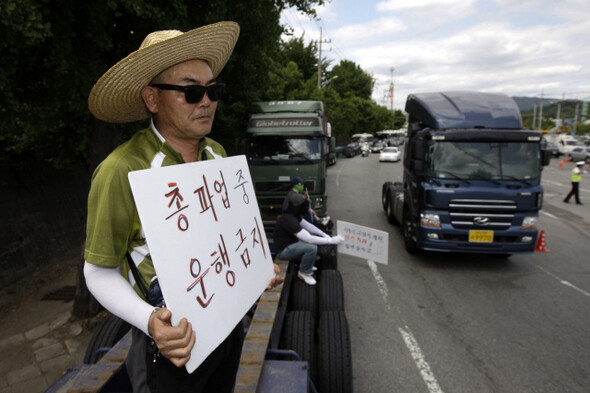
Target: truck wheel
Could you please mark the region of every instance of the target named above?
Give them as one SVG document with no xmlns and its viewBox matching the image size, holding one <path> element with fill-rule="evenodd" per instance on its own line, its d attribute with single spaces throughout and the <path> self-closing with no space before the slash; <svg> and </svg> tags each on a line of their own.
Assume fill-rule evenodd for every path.
<svg viewBox="0 0 590 393">
<path fill-rule="evenodd" d="M 312 286 L 305 283 L 295 275 L 292 282 L 291 292 L 289 298 L 290 305 L 288 309 L 290 311 L 309 311 L 315 319 L 317 315 L 317 294 L 316 289 L 317 285 Z"/>
<path fill-rule="evenodd" d="M 343 283 L 341 273 L 337 270 L 328 270 L 322 272 L 318 285 L 318 293 L 319 297 L 318 301 L 320 314 L 324 311 L 344 311 L 344 298 Z"/>
<path fill-rule="evenodd" d="M 385 182 L 382 187 L 382 206 L 385 211 L 387 209 L 389 193 L 389 189 L 392 184 L 392 182 Z"/>
<path fill-rule="evenodd" d="M 419 252 L 418 247 L 412 236 L 413 236 L 413 227 L 412 220 L 409 214 L 406 209 L 403 214 L 403 221 L 402 230 L 405 248 L 409 254 L 415 254 Z"/>
<path fill-rule="evenodd" d="M 83 362 L 86 364 L 93 364 L 99 361 L 103 357 L 107 350 L 111 348 L 129 331 L 131 327 L 128 323 L 114 315 L 109 313 L 101 322 L 92 337 L 85 354 Z"/>
<path fill-rule="evenodd" d="M 352 362 L 349 329 L 344 311 L 326 311 L 321 314 L 319 326 L 319 356 L 318 360 L 319 384 L 319 392 L 325 392 L 344 393 L 353 391 L 352 374 Z"/>
<path fill-rule="evenodd" d="M 388 202 L 386 208 L 386 213 L 388 222 L 393 225 L 397 225 L 399 224 L 394 214 L 394 208 L 393 206 L 394 202 L 394 198 L 392 194 L 388 199 Z"/>
<path fill-rule="evenodd" d="M 337 259 L 337 246 L 331 245 L 324 245 L 319 247 L 318 254 L 321 258 L 315 263 L 319 271 L 330 270 L 335 270 L 338 268 Z"/>
<path fill-rule="evenodd" d="M 303 361 L 309 362 L 309 374 L 316 385 L 317 381 L 317 369 L 316 360 L 317 356 L 314 349 L 314 342 L 315 320 L 309 311 L 291 311 L 286 314 L 282 334 L 280 347 L 283 349 L 289 349 L 295 351 Z"/>
</svg>

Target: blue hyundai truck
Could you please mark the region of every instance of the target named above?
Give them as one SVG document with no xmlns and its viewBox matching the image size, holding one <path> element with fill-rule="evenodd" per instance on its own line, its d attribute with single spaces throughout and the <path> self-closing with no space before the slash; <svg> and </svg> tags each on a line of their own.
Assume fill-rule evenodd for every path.
<svg viewBox="0 0 590 393">
<path fill-rule="evenodd" d="M 400 225 L 406 251 L 412 254 L 424 250 L 430 251 L 496 254 L 505 256 L 534 252 L 538 234 L 538 215 L 543 203 L 543 189 L 541 185 L 542 167 L 549 164 L 550 152 L 545 148 L 541 132 L 523 129 L 519 108 L 513 99 L 503 94 L 457 91 L 413 94 L 408 96 L 405 109 L 409 116 L 408 137 L 403 156 L 403 183 L 385 182 L 382 189 L 382 204 L 390 223 Z"/>
</svg>

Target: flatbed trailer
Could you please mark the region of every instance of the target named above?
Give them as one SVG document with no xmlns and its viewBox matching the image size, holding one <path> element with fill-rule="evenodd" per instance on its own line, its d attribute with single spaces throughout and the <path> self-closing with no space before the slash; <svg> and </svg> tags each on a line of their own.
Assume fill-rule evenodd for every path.
<svg viewBox="0 0 590 393">
<path fill-rule="evenodd" d="M 308 286 L 297 278 L 297 261 L 275 260 L 281 270 L 280 274 L 285 280 L 283 284 L 263 293 L 256 304 L 245 336 L 234 392 L 286 392 L 352 392 L 352 363 L 349 332 L 344 309 L 343 288 L 340 273 L 336 268 L 335 248 L 330 246 L 318 263 L 318 286 Z M 110 313 L 96 331 L 88 348 L 84 364 L 76 365 L 67 370 L 61 378 L 48 389 L 45 393 L 56 393 L 131 392 L 131 386 L 125 370 L 125 361 L 131 342 L 131 333 L 126 331 L 130 326 Z"/>
</svg>

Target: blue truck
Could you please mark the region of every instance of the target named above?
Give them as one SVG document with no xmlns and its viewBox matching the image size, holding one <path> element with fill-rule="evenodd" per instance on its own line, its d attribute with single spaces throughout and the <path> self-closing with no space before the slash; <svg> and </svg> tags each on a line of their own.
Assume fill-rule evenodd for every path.
<svg viewBox="0 0 590 393">
<path fill-rule="evenodd" d="M 428 93 L 408 95 L 405 110 L 409 114 L 408 137 L 403 156 L 403 183 L 385 182 L 382 189 L 382 203 L 389 223 L 400 224 L 406 252 L 416 253 L 422 250 L 445 252 L 458 252 L 508 255 L 534 252 L 538 233 L 538 214 L 543 202 L 543 189 L 541 185 L 541 168 L 549 163 L 550 153 L 545 147 L 540 132 L 523 129 L 519 108 L 513 99 L 503 94 L 458 91 Z"/>
</svg>

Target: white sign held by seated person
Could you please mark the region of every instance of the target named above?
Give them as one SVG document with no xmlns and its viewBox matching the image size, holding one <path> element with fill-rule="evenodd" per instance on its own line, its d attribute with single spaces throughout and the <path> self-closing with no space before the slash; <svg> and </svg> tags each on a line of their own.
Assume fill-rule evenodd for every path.
<svg viewBox="0 0 590 393">
<path fill-rule="evenodd" d="M 172 311 L 172 323 L 176 326 L 183 317 L 187 318 L 196 333 L 196 342 L 186 367 L 189 373 L 194 371 L 219 344 L 227 337 L 262 293 L 274 276 L 273 263 L 260 215 L 246 159 L 242 156 L 232 157 L 136 171 L 129 174 L 132 191 L 166 305 Z"/>
<path fill-rule="evenodd" d="M 378 230 L 338 220 L 337 223 L 337 235 L 344 237 L 344 242 L 338 246 L 338 252 L 341 253 L 354 256 L 388 265 L 388 232 Z"/>
</svg>

